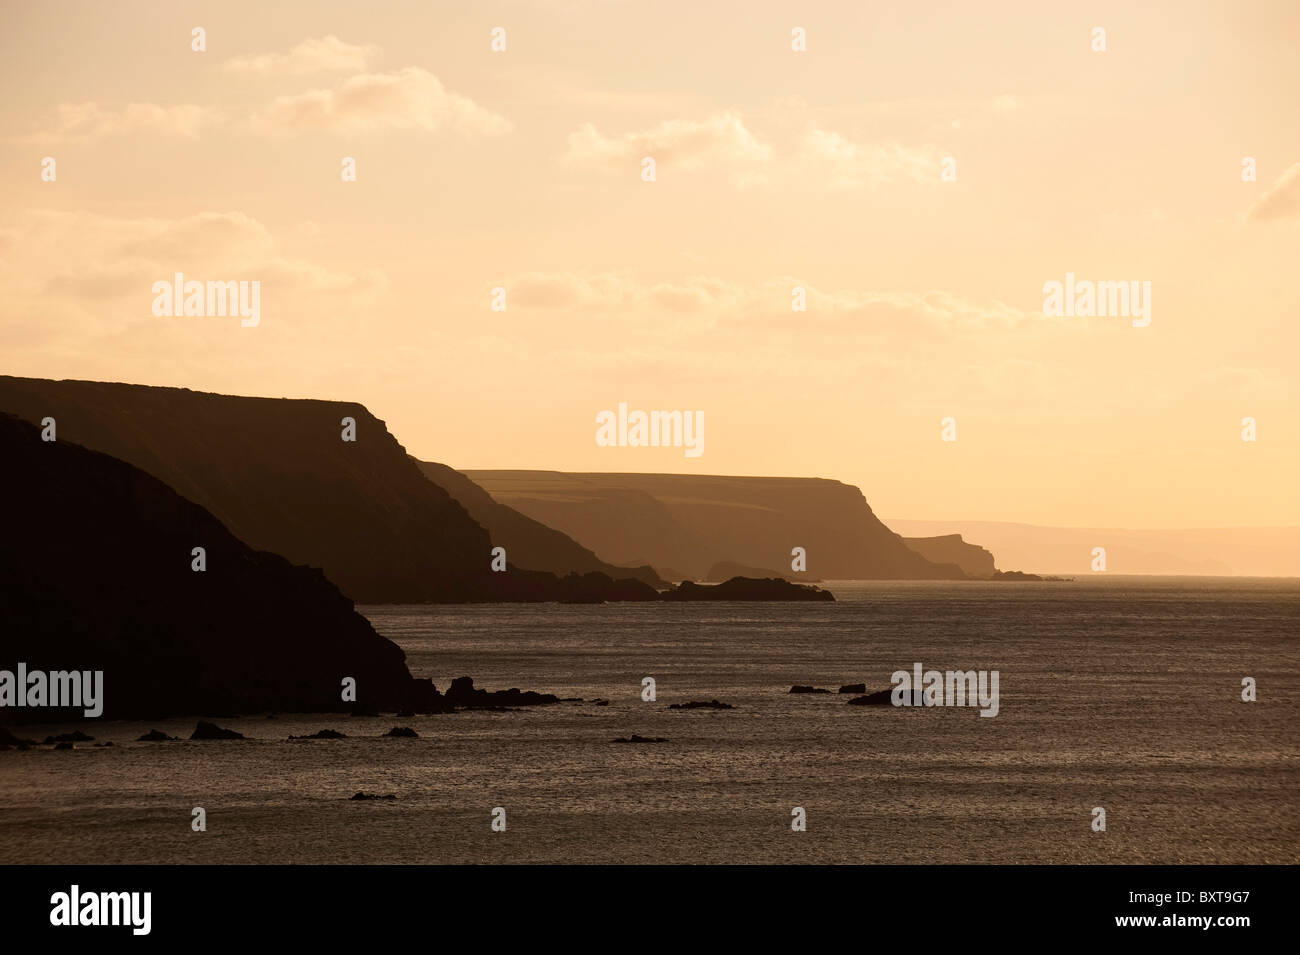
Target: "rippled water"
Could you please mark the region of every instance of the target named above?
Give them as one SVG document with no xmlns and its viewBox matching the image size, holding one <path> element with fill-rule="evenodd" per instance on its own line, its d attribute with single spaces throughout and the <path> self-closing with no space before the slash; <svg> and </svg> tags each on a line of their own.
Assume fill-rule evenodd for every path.
<svg viewBox="0 0 1300 955">
<path fill-rule="evenodd" d="M 1300 862 L 1300 581 L 1108 579 L 1065 583 L 830 584 L 835 604 L 638 604 L 591 606 L 364 607 L 376 627 L 405 648 L 412 671 L 439 684 L 466 673 L 488 690 L 516 686 L 587 700 L 519 711 L 402 718 L 291 717 L 220 720 L 256 739 L 246 742 L 135 743 L 148 724 L 99 722 L 87 730 L 116 747 L 0 753 L 0 861 L 7 862 L 1289 862 Z M 937 669 L 998 669 L 1001 713 L 990 720 L 974 709 L 855 707 L 841 695 L 790 696 L 790 684 L 889 686 L 889 675 L 916 662 Z M 672 712 L 669 703 L 718 698 L 736 708 Z M 324 726 L 350 734 L 342 741 L 285 741 Z M 416 728 L 419 740 L 377 738 L 395 723 Z M 349 802 L 356 790 L 397 794 L 392 802 Z M 1259 703 L 1239 700 L 1244 676 L 1258 680 Z M 190 832 L 193 806 L 207 809 L 208 832 Z M 636 746 L 610 742 L 633 733 L 670 741 Z M 791 808 L 806 809 L 808 831 L 790 831 Z M 188 737 L 193 719 L 151 724 Z M 641 680 L 657 680 L 658 702 L 641 701 Z M 1107 832 L 1090 830 L 1094 806 L 1107 810 Z M 491 811 L 505 807 L 508 830 L 491 832 Z M 23 735 L 39 737 L 65 727 L 24 727 Z"/>
</svg>

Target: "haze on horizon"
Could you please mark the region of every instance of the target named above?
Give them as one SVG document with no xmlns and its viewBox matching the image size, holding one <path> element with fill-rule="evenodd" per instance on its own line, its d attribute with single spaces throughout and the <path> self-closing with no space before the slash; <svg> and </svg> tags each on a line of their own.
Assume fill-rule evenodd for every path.
<svg viewBox="0 0 1300 955">
<path fill-rule="evenodd" d="M 252 2 L 171 7 L 130 2 L 13 3 L 4 11 L 0 234 L 0 374 L 131 382 L 246 395 L 356 400 L 373 410 L 416 457 L 469 468 L 829 477 L 859 486 L 877 514 L 936 521 L 997 521 L 1065 527 L 1187 528 L 1300 526 L 1300 329 L 1295 267 L 1300 246 L 1300 9 L 1290 2 L 1044 5 L 1033 2 L 715 5 L 518 0 L 479 10 L 472 4 L 288 2 L 270 19 Z M 177 272 L 198 280 L 260 280 L 262 321 L 154 317 L 152 284 Z M 597 447 L 594 418 L 624 401 L 634 408 L 703 411 L 706 449 Z M 1043 284 L 1065 278 L 1151 282 L 1151 320 L 1044 317 Z M 340 181 L 342 157 L 356 158 L 357 182 Z M 657 181 L 641 181 L 644 155 L 657 157 Z M 490 30 L 505 27 L 507 51 L 492 53 Z M 791 311 L 793 287 L 807 289 L 807 312 Z M 807 30 L 807 52 L 791 51 L 792 28 Z M 57 159 L 57 181 L 41 181 L 42 158 Z M 1241 440 L 1242 418 L 1257 420 L 1258 441 Z M 1242 182 L 1243 156 L 1256 160 L 1258 181 Z M 1095 26 L 1106 28 L 1106 52 L 1089 49 Z M 493 287 L 507 289 L 506 311 L 490 309 Z M 941 441 L 942 418 L 955 418 L 957 441 Z M 940 181 L 943 158 L 956 159 L 956 181 Z M 207 51 L 191 50 L 191 29 L 202 26 Z"/>
</svg>

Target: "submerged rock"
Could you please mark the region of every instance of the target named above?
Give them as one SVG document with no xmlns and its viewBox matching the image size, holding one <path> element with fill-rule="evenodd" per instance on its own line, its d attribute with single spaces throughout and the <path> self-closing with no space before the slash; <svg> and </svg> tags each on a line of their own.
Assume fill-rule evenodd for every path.
<svg viewBox="0 0 1300 955">
<path fill-rule="evenodd" d="M 386 737 L 405 738 L 418 738 L 418 734 L 415 730 L 408 727 L 397 727 L 395 726 L 383 735 Z"/>
<path fill-rule="evenodd" d="M 190 738 L 192 740 L 242 740 L 246 738 L 241 733 L 220 727 L 210 722 L 204 721 L 198 721 L 195 729 Z"/>
<path fill-rule="evenodd" d="M 842 685 L 837 692 L 840 694 L 863 694 L 867 692 L 865 683 L 852 684 Z"/>
<path fill-rule="evenodd" d="M 5 727 L 0 724 L 0 745 L 24 749 L 29 747 L 35 745 L 34 741 L 17 737 Z"/>
<path fill-rule="evenodd" d="M 140 736 L 137 741 L 175 741 L 179 739 L 178 737 L 169 736 L 158 730 L 154 729 L 149 732 Z"/>
<path fill-rule="evenodd" d="M 669 708 L 680 710 L 705 709 L 728 710 L 735 708 L 729 704 L 722 703 L 716 699 L 709 701 L 694 701 L 685 703 L 671 704 Z"/>
<path fill-rule="evenodd" d="M 346 734 L 329 729 L 323 729 L 314 734 L 298 736 L 291 735 L 287 738 L 290 740 L 329 739 L 342 739 L 347 738 Z"/>
<path fill-rule="evenodd" d="M 65 742 L 90 742 L 95 738 L 79 731 L 73 731 L 73 732 L 56 735 L 51 735 L 46 737 L 43 744 L 48 745 Z"/>
<path fill-rule="evenodd" d="M 788 692 L 791 694 L 829 694 L 831 690 L 807 685 L 793 685 Z"/>
<path fill-rule="evenodd" d="M 362 791 L 358 791 L 348 799 L 351 801 L 360 800 L 393 800 L 397 798 L 395 794 L 379 794 L 367 793 Z"/>
<path fill-rule="evenodd" d="M 846 702 L 850 705 L 873 705 L 888 706 L 893 705 L 892 695 L 894 691 L 890 689 L 884 689 L 867 695 L 856 697 Z M 924 706 L 923 690 L 910 690 L 912 697 L 911 705 L 917 707 Z"/>
<path fill-rule="evenodd" d="M 614 743 L 654 743 L 667 742 L 668 738 L 654 737 L 644 737 L 634 734 L 629 737 L 621 737 L 613 740 Z"/>
</svg>

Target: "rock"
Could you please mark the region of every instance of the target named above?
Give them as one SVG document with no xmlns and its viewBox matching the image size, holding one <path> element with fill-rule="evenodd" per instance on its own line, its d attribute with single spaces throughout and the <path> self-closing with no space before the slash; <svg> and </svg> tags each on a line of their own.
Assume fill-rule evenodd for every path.
<svg viewBox="0 0 1300 955">
<path fill-rule="evenodd" d="M 731 705 L 719 702 L 716 698 L 708 702 L 695 701 L 670 705 L 669 709 L 687 710 L 702 709 L 729 710 L 735 708 Z"/>
<path fill-rule="evenodd" d="M 204 721 L 198 721 L 195 729 L 190 738 L 192 740 L 242 740 L 246 738 L 241 733 L 220 727 L 210 722 Z"/>
<path fill-rule="evenodd" d="M 6 727 L 0 725 L 0 745 L 11 746 L 17 748 L 26 748 L 35 745 L 34 741 L 20 738 L 12 734 Z"/>
<path fill-rule="evenodd" d="M 759 567 L 748 566 L 732 561 L 719 561 L 713 565 L 705 576 L 704 582 L 711 583 L 723 582 L 735 577 L 742 577 L 758 579 L 771 578 L 779 578 L 793 582 L 814 583 L 821 582 L 816 578 L 810 577 L 805 573 L 797 577 L 793 574 Z"/>
<path fill-rule="evenodd" d="M 408 727 L 398 727 L 394 726 L 387 733 L 383 734 L 385 737 L 406 738 L 418 738 L 418 733 L 414 730 Z"/>
<path fill-rule="evenodd" d="M 622 737 L 614 739 L 613 742 L 618 743 L 653 743 L 668 742 L 667 738 L 655 737 L 644 737 L 634 734 L 629 737 Z"/>
<path fill-rule="evenodd" d="M 158 730 L 154 729 L 149 732 L 139 737 L 137 741 L 175 741 L 179 738 L 170 736 Z"/>
<path fill-rule="evenodd" d="M 105 741 L 93 744 L 97 747 L 114 747 L 115 744 L 111 741 Z"/>
<path fill-rule="evenodd" d="M 999 571 L 994 572 L 991 579 L 1002 581 L 1044 581 L 1044 577 L 1036 574 L 1019 571 Z"/>
<path fill-rule="evenodd" d="M 864 694 L 867 692 L 865 683 L 850 684 L 843 685 L 839 688 L 838 693 L 843 694 Z"/>
<path fill-rule="evenodd" d="M 552 694 L 543 694 L 532 691 L 522 691 L 517 688 L 491 692 L 475 688 L 471 677 L 465 676 L 453 680 L 444 697 L 452 705 L 465 708 L 474 708 L 540 705 L 558 703 L 560 698 Z"/>
<path fill-rule="evenodd" d="M 856 697 L 847 701 L 849 705 L 873 705 L 888 706 L 893 705 L 892 697 L 893 689 L 885 689 L 867 695 Z M 923 690 L 910 690 L 913 695 L 912 706 L 924 706 Z"/>
<path fill-rule="evenodd" d="M 605 699 L 601 698 L 597 698 L 592 701 L 593 705 L 600 707 L 609 705 L 609 701 Z"/>
<path fill-rule="evenodd" d="M 378 794 L 366 793 L 362 791 L 358 791 L 348 799 L 351 801 L 358 800 L 393 800 L 397 798 L 395 794 Z"/>
<path fill-rule="evenodd" d="M 86 742 L 93 741 L 94 737 L 85 734 L 79 731 L 74 731 L 69 733 L 47 736 L 43 743 L 47 745 L 64 742 Z"/>
<path fill-rule="evenodd" d="M 684 581 L 660 596 L 662 600 L 672 601 L 835 601 L 830 592 L 817 587 L 795 584 L 781 578 L 762 578 L 734 577 L 724 582 L 714 585 L 702 585 L 689 581 Z"/>
<path fill-rule="evenodd" d="M 327 739 L 343 739 L 348 737 L 343 733 L 329 729 L 323 729 L 314 734 L 298 736 L 290 735 L 288 740 Z"/>
<path fill-rule="evenodd" d="M 807 685 L 793 685 L 788 692 L 791 694 L 826 694 L 831 693 L 829 689 L 819 688 Z"/>
</svg>

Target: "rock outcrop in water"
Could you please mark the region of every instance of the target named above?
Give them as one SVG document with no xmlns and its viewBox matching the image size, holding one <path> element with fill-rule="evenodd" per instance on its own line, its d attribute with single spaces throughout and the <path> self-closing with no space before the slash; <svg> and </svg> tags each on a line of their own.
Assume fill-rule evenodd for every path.
<svg viewBox="0 0 1300 955">
<path fill-rule="evenodd" d="M 213 723 L 199 720 L 189 740 L 243 740 L 246 738 L 242 733 L 221 727 Z"/>
<path fill-rule="evenodd" d="M 716 585 L 702 585 L 686 580 L 661 595 L 661 600 L 672 601 L 834 601 L 834 596 L 830 592 L 817 587 L 797 584 L 778 578 L 757 579 L 737 577 Z"/>
<path fill-rule="evenodd" d="M 714 564 L 709 570 L 705 578 L 705 582 L 712 583 L 723 582 L 734 577 L 745 577 L 758 579 L 773 578 L 783 579 L 794 582 L 809 583 L 817 583 L 818 579 L 806 574 L 786 573 L 760 568 L 750 567 L 731 561 L 721 561 Z"/>
<path fill-rule="evenodd" d="M 378 634 L 319 570 L 293 565 L 278 555 L 249 549 L 201 506 L 181 497 L 156 478 L 124 462 L 70 443 L 60 430 L 57 441 L 43 441 L 37 428 L 12 416 L 0 414 L 0 521 L 5 539 L 0 551 L 0 669 L 15 670 L 19 661 L 30 671 L 102 671 L 103 719 L 280 711 L 345 711 L 352 705 L 341 701 L 342 680 L 355 679 L 359 699 L 387 708 L 446 709 L 431 682 L 412 680 L 399 647 Z M 4 707 L 0 719 L 29 722 L 82 721 L 82 708 Z M 195 571 L 195 547 L 203 548 L 204 570 Z"/>
<path fill-rule="evenodd" d="M 894 689 L 885 689 L 865 695 L 856 697 L 847 701 L 849 705 L 887 706 L 893 705 L 892 695 Z M 912 694 L 912 706 L 919 707 L 924 706 L 924 691 L 920 689 L 903 691 Z"/>
<path fill-rule="evenodd" d="M 671 704 L 669 709 L 676 710 L 691 710 L 700 709 L 729 710 L 734 708 L 732 705 L 720 702 L 716 698 L 710 701 L 693 701 L 685 703 L 679 703 Z"/>
<path fill-rule="evenodd" d="M 524 691 L 515 688 L 499 691 L 488 691 L 474 687 L 472 678 L 466 676 L 453 679 L 445 695 L 445 700 L 452 705 L 465 708 L 488 708 L 545 705 L 559 702 L 559 698 L 552 694 Z"/>
</svg>

